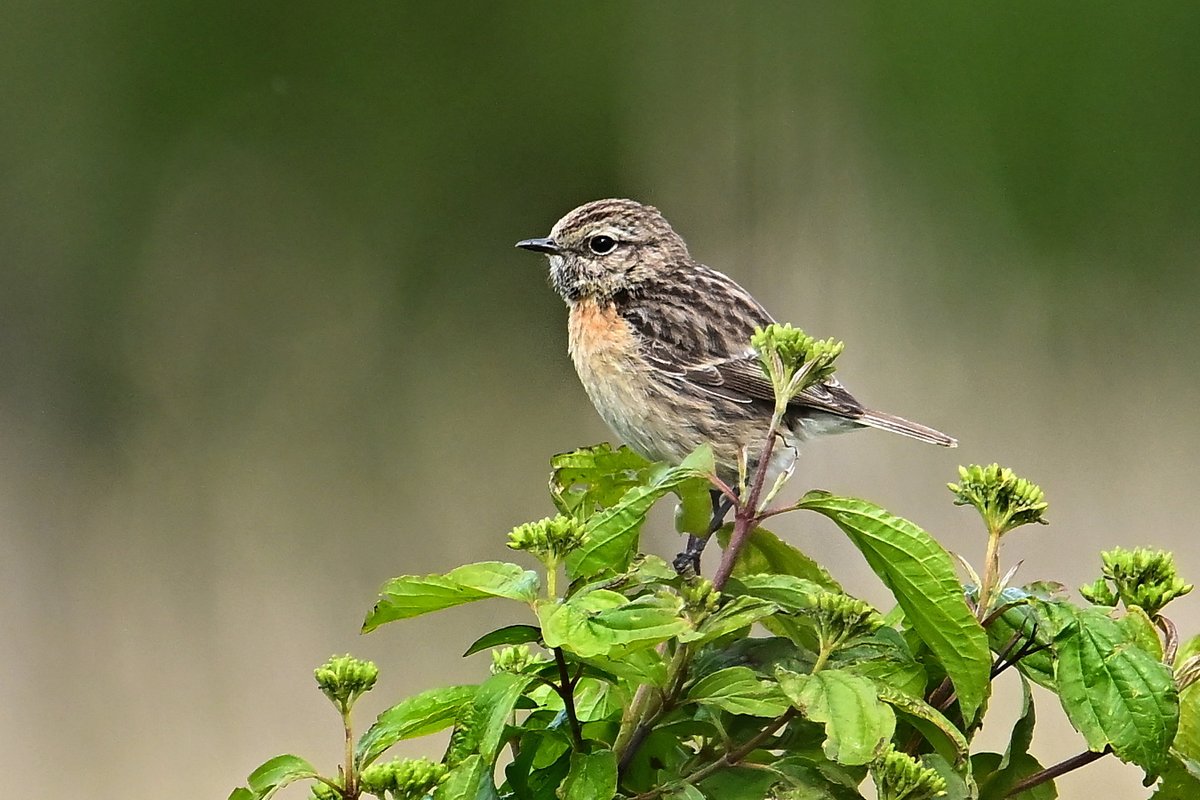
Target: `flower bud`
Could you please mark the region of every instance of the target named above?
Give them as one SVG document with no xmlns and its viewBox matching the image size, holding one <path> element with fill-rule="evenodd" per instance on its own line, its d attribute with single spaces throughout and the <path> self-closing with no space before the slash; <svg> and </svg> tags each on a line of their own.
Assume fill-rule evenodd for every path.
<svg viewBox="0 0 1200 800">
<path fill-rule="evenodd" d="M 879 800 L 929 800 L 946 794 L 947 786 L 946 781 L 935 770 L 925 767 L 919 762 L 889 745 L 887 750 L 871 765 L 870 770 L 875 783 Z"/>
<path fill-rule="evenodd" d="M 517 526 L 510 532 L 507 545 L 510 549 L 528 551 L 540 560 L 547 564 L 560 562 L 565 556 L 583 544 L 587 535 L 581 522 L 571 517 L 561 515 Z"/>
<path fill-rule="evenodd" d="M 1092 584 L 1079 589 L 1085 598 L 1098 605 L 1115 606 L 1118 599 L 1127 607 L 1138 606 L 1152 617 L 1158 613 L 1171 601 L 1192 591 L 1193 585 L 1184 583 L 1176 571 L 1173 555 L 1167 551 L 1138 548 L 1131 551 L 1119 547 L 1102 553 L 1102 577 Z"/>
<path fill-rule="evenodd" d="M 751 339 L 751 345 L 758 353 L 764 372 L 772 381 L 778 392 L 786 387 L 788 398 L 793 397 L 809 385 L 822 381 L 835 371 L 834 362 L 844 348 L 844 344 L 831 339 L 817 340 L 798 328 L 794 328 L 789 324 L 773 324 L 756 329 Z M 804 379 L 793 384 L 793 378 L 804 369 Z"/>
<path fill-rule="evenodd" d="M 343 800 L 344 795 L 340 789 L 331 786 L 321 781 L 318 781 L 311 785 L 310 800 Z"/>
<path fill-rule="evenodd" d="M 1016 476 L 1012 470 L 994 463 L 985 467 L 977 465 L 959 467 L 960 482 L 946 485 L 955 494 L 955 505 L 972 505 L 979 511 L 988 527 L 990 533 L 1001 535 L 1019 526 L 1032 523 L 1047 524 L 1043 514 L 1048 505 L 1040 487 L 1026 479 Z"/>
<path fill-rule="evenodd" d="M 343 656 L 334 656 L 313 672 L 320 689 L 339 709 L 343 714 L 347 713 L 357 698 L 374 686 L 378 676 L 378 669 L 372 662 L 355 659 L 348 654 Z"/>
<path fill-rule="evenodd" d="M 372 764 L 363 770 L 360 777 L 360 783 L 363 791 L 382 799 L 387 798 L 391 800 L 418 800 L 430 794 L 446 778 L 447 768 L 444 764 L 432 762 L 422 758 L 415 759 L 397 759 L 389 762 Z"/>
<path fill-rule="evenodd" d="M 820 592 L 814 596 L 812 608 L 805 613 L 814 620 L 823 644 L 841 644 L 860 636 L 869 635 L 883 625 L 883 619 L 870 604 L 848 595 L 836 592 Z"/>
<path fill-rule="evenodd" d="M 680 593 L 684 601 L 685 607 L 690 611 L 697 611 L 704 615 L 715 611 L 720 602 L 721 593 L 713 587 L 711 580 L 701 577 L 696 577 L 689 580 L 685 580 L 680 587 Z"/>
<path fill-rule="evenodd" d="M 491 674 L 497 674 L 503 672 L 518 673 L 522 672 L 530 666 L 536 664 L 545 663 L 544 659 L 539 658 L 532 654 L 528 645 L 519 645 L 503 648 L 492 649 L 492 659 Z"/>
</svg>

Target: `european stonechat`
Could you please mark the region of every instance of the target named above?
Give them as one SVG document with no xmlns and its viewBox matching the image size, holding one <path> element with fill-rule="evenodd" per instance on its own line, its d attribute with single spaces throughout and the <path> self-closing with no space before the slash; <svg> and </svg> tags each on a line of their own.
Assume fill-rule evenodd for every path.
<svg viewBox="0 0 1200 800">
<path fill-rule="evenodd" d="M 515 246 L 548 255 L 551 284 L 569 306 L 569 352 L 588 396 L 605 422 L 631 448 L 651 460 L 678 463 L 701 443 L 712 446 L 720 478 L 736 486 L 740 452 L 754 453 L 765 436 L 774 405 L 773 390 L 749 341 L 755 329 L 774 322 L 761 304 L 731 278 L 693 260 L 684 241 L 656 208 L 626 199 L 604 199 L 579 206 L 555 223 L 548 237 L 523 240 Z M 769 468 L 774 474 L 793 463 L 799 443 L 814 436 L 871 427 L 895 432 L 925 442 L 954 448 L 956 440 L 932 428 L 866 408 L 832 377 L 805 390 L 790 403 L 784 431 L 784 447 L 777 448 Z"/>
</svg>

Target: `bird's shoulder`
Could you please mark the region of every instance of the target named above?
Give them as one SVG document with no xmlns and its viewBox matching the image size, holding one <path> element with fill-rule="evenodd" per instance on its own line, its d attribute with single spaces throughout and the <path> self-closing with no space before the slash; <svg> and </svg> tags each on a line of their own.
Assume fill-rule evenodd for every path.
<svg viewBox="0 0 1200 800">
<path fill-rule="evenodd" d="M 641 342 L 646 356 L 659 361 L 667 368 L 686 368 L 749 353 L 749 340 L 755 329 L 770 323 L 771 317 L 752 295 L 727 275 L 694 262 L 662 270 L 659 274 L 615 298 L 615 307 Z"/>
<path fill-rule="evenodd" d="M 772 403 L 774 392 L 749 341 L 755 329 L 775 321 L 751 294 L 725 274 L 696 263 L 665 272 L 660 277 L 615 300 L 614 308 L 638 341 L 643 359 L 663 376 L 688 383 L 693 388 L 721 398 L 744 404 Z M 864 413 L 861 404 L 834 378 L 809 387 L 791 402 L 798 410 L 815 409 L 854 419 Z"/>
</svg>

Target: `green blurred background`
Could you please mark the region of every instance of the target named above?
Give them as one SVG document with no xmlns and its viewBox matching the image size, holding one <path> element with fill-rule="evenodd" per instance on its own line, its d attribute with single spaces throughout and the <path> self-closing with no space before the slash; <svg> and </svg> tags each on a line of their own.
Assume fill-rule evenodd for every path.
<svg viewBox="0 0 1200 800">
<path fill-rule="evenodd" d="M 473 636 L 515 612 L 481 604 L 357 637 L 357 627 L 385 578 L 502 556 L 509 527 L 549 512 L 544 490 L 548 455 L 608 437 L 578 385 L 565 351 L 564 307 L 546 286 L 544 260 L 511 247 L 588 199 L 627 195 L 659 205 L 702 260 L 735 275 L 780 318 L 849 342 L 840 373 L 865 401 L 957 434 L 956 453 L 869 431 L 812 445 L 798 484 L 863 495 L 923 523 L 954 550 L 981 559 L 979 525 L 942 488 L 959 462 L 1000 460 L 1044 485 L 1053 525 L 1013 535 L 1006 559 L 1027 559 L 1022 577 L 1082 583 L 1098 574 L 1098 549 L 1120 543 L 1173 547 L 1187 576 L 1200 577 L 1195 525 L 1200 275 L 1200 5 L 1193 3 L 464 4 L 7 1 L 0 10 L 0 646 L 0 770 L 33 797 L 222 797 L 265 757 L 292 750 L 332 770 L 339 749 L 336 717 L 312 686 L 311 669 L 334 651 L 378 659 L 385 676 L 360 713 L 364 721 L 406 692 L 483 675 L 485 661 L 457 657 Z M 859 556 L 820 518 L 794 518 L 777 526 L 861 594 L 887 603 Z M 1109 759 L 1059 782 L 1062 798 L 1144 796 L 1136 772 Z M 1047 697 L 1036 752 L 1048 763 L 1082 750 Z M 646 531 L 646 547 L 669 556 L 678 546 L 665 513 Z M 1189 596 L 1175 610 L 1184 631 L 1200 629 L 1200 602 Z M 1010 716 L 1001 712 L 983 742 L 1002 743 Z"/>
</svg>

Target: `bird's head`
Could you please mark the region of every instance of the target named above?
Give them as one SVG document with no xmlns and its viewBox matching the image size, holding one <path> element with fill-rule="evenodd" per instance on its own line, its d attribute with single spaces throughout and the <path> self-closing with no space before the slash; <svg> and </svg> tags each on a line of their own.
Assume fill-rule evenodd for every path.
<svg viewBox="0 0 1200 800">
<path fill-rule="evenodd" d="M 656 208 L 626 199 L 605 199 L 591 202 L 572 210 L 554 225 L 548 237 L 523 240 L 516 247 L 547 254 L 550 265 L 550 281 L 555 290 L 569 303 L 588 298 L 603 300 L 613 298 L 618 292 L 634 290 L 657 272 L 690 259 L 685 243 Z"/>
</svg>

